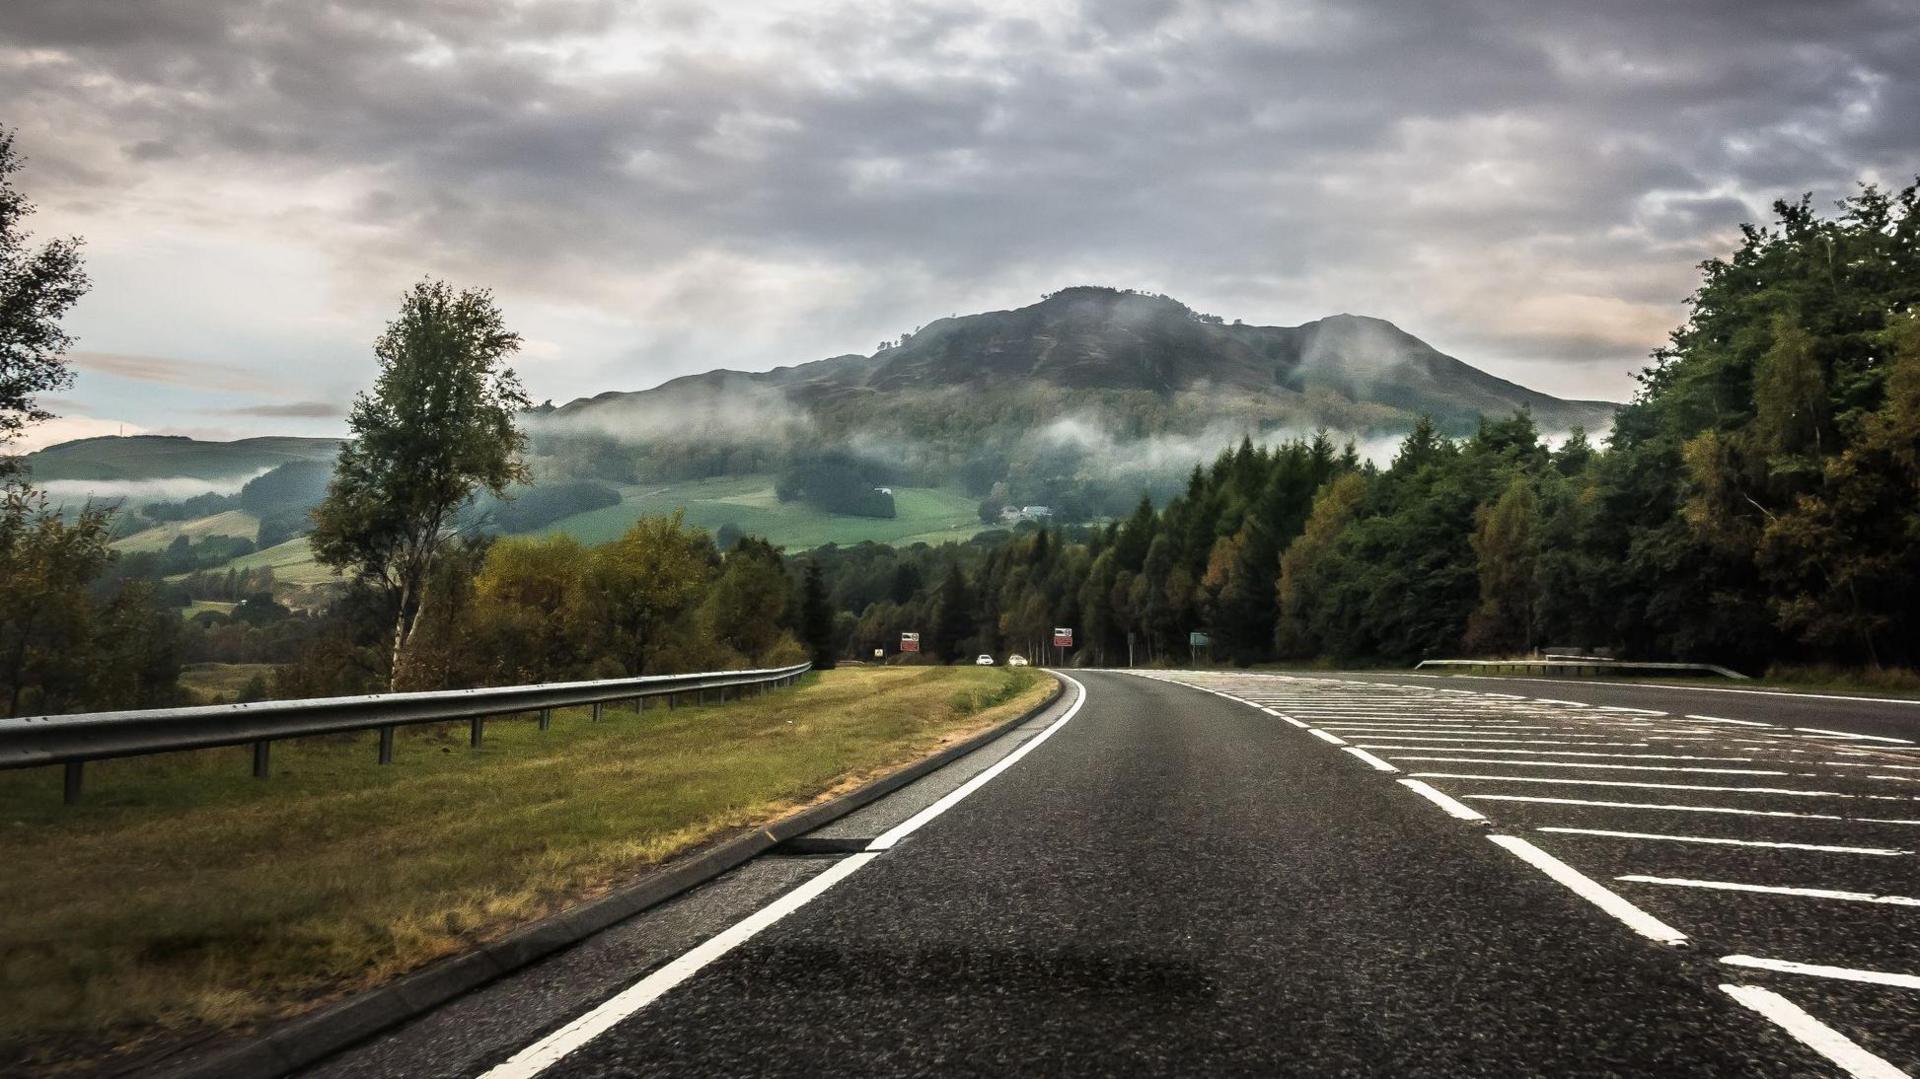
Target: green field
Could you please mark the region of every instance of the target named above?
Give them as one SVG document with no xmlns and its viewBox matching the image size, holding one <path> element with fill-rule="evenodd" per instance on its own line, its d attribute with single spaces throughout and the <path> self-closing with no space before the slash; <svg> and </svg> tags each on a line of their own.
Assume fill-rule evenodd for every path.
<svg viewBox="0 0 1920 1079">
<path fill-rule="evenodd" d="M 869 540 L 897 545 L 962 541 L 985 528 L 977 518 L 977 501 L 955 489 L 894 487 L 897 518 L 883 519 L 834 515 L 800 502 L 781 503 L 775 496 L 773 476 L 757 475 L 661 484 L 632 485 L 622 488 L 623 503 L 565 518 L 540 530 L 540 534 L 568 534 L 588 545 L 614 540 L 641 516 L 662 516 L 684 507 L 687 521 L 712 533 L 727 523 L 793 551 L 831 543 L 846 545 Z"/>
<path fill-rule="evenodd" d="M 732 703 L 641 711 L 609 707 L 602 723 L 569 708 L 543 734 L 527 716 L 490 722 L 482 750 L 470 750 L 459 726 L 403 728 L 393 766 L 377 765 L 373 733 L 278 743 L 270 781 L 250 779 L 246 747 L 92 763 L 82 803 L 63 807 L 59 767 L 0 772 L 0 938 L 9 944 L 0 990 L 0 1073 L 21 1074 L 60 1059 L 69 1065 L 292 1015 L 487 940 L 633 879 L 663 860 L 726 833 L 773 820 L 849 785 L 912 761 L 1041 701 L 1052 683 L 1030 671 L 964 667 L 855 667 L 807 677 L 798 687 Z"/>
<path fill-rule="evenodd" d="M 257 535 L 259 520 L 252 514 L 237 509 L 182 522 L 168 522 L 122 538 L 113 544 L 114 549 L 131 552 L 164 550 L 177 536 L 187 535 L 192 543 L 209 536 L 235 537 L 251 540 Z"/>
</svg>

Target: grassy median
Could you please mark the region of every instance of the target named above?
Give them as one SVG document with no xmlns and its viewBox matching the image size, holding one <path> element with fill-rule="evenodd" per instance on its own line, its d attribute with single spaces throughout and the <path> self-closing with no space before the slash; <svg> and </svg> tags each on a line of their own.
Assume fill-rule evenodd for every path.
<svg viewBox="0 0 1920 1079">
<path fill-rule="evenodd" d="M 491 720 L 482 750 L 467 749 L 464 726 L 401 731 L 393 767 L 377 766 L 373 735 L 276 743 L 271 781 L 252 780 L 245 748 L 89 765 L 84 804 L 62 807 L 56 768 L 0 776 L 0 1070 L 135 1049 L 154 1041 L 243 1026 L 298 1012 L 420 966 L 597 894 L 713 837 L 782 815 L 1018 713 L 1044 698 L 1052 682 L 1025 669 L 909 667 L 843 669 L 810 677 L 795 688 L 725 705 L 609 712 L 595 725 L 581 711 L 560 713 L 544 735 L 530 720 Z"/>
</svg>

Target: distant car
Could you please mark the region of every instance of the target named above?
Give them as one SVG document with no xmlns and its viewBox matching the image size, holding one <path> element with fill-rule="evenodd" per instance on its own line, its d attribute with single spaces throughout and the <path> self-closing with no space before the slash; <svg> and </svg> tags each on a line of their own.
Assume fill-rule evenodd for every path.
<svg viewBox="0 0 1920 1079">
<path fill-rule="evenodd" d="M 992 666 L 995 662 L 992 656 L 988 654 L 981 654 L 976 659 L 975 664 L 981 666 Z"/>
<path fill-rule="evenodd" d="M 1029 666 L 1029 661 L 1023 656 L 1018 654 L 1014 654 L 1009 656 L 1007 663 L 1009 666 L 1018 667 Z"/>
</svg>

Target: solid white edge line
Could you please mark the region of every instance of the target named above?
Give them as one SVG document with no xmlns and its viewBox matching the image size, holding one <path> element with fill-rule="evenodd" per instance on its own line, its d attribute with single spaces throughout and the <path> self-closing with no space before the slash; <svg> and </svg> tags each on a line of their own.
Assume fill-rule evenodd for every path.
<svg viewBox="0 0 1920 1079">
<path fill-rule="evenodd" d="M 482 1079 L 531 1079 L 620 1022 L 643 1009 L 717 959 L 806 904 L 878 856 L 874 853 L 852 854 L 782 897 L 675 959 L 604 1002 L 484 1073 Z"/>
<path fill-rule="evenodd" d="M 1773 726 L 1772 724 L 1703 715 L 1687 714 L 1685 718 L 1699 721 L 1732 724 L 1742 726 L 1766 728 Z"/>
<path fill-rule="evenodd" d="M 1854 740 L 1864 740 L 1906 745 L 1916 744 L 1911 740 L 1881 736 L 1876 736 L 1814 728 L 1794 727 L 1795 731 Z"/>
<path fill-rule="evenodd" d="M 1509 851 L 1617 919 L 1642 936 L 1660 943 L 1676 946 L 1687 944 L 1687 936 L 1642 910 L 1634 904 L 1522 838 L 1505 835 L 1490 835 L 1489 840 Z"/>
<path fill-rule="evenodd" d="M 873 840 L 865 849 L 873 852 L 889 850 L 901 840 L 950 809 L 979 788 L 1012 766 L 1047 740 L 1077 714 L 1087 699 L 1087 691 L 1081 683 L 1069 676 L 1059 675 L 1079 691 L 1079 696 L 1061 717 L 997 762 L 940 799 Z"/>
<path fill-rule="evenodd" d="M 1371 767 L 1378 771 L 1392 773 L 1400 772 L 1399 768 L 1364 750 L 1351 746 L 1343 746 L 1343 751 L 1365 762 Z"/>
<path fill-rule="evenodd" d="M 1762 885 L 1739 882 L 1660 877 L 1636 874 L 1620 875 L 1614 879 L 1627 882 L 1728 891 L 1795 896 L 1901 906 L 1920 906 L 1920 898 L 1892 895 L 1789 886 Z"/>
<path fill-rule="evenodd" d="M 1344 746 L 1348 744 L 1342 739 L 1321 729 L 1308 727 L 1308 732 L 1317 738 L 1330 744 L 1338 746 Z"/>
<path fill-rule="evenodd" d="M 889 849 L 899 840 L 942 813 L 1026 755 L 1076 715 L 1088 698 L 1084 685 L 1070 676 L 1058 675 L 1078 691 L 1078 697 L 1060 718 L 971 780 L 872 842 L 865 851 L 847 856 L 823 872 L 646 976 L 631 986 L 483 1074 L 483 1079 L 531 1079 L 623 1020 L 641 1010 L 709 964 L 809 902 Z"/>
<path fill-rule="evenodd" d="M 1779 994 L 1765 988 L 1746 985 L 1722 984 L 1718 987 L 1740 1004 L 1771 1021 L 1794 1038 L 1856 1079 L 1910 1079 L 1906 1073 L 1864 1048 Z"/>
<path fill-rule="evenodd" d="M 1488 820 L 1484 815 L 1454 799 L 1430 785 L 1415 779 L 1402 779 L 1398 782 L 1439 807 L 1449 815 L 1457 819 L 1483 822 Z"/>
<path fill-rule="evenodd" d="M 1850 853 L 1880 856 L 1907 856 L 1913 852 L 1899 849 L 1745 840 L 1720 837 L 1707 837 L 1621 831 L 1559 826 L 1539 826 L 1534 830 L 1552 833 L 1718 845 L 1745 846 L 1836 853 Z"/>
<path fill-rule="evenodd" d="M 1719 961 L 1727 965 L 1840 980 L 1910 989 L 1920 989 L 1920 976 L 1762 958 L 1744 955 L 1729 955 Z"/>
</svg>

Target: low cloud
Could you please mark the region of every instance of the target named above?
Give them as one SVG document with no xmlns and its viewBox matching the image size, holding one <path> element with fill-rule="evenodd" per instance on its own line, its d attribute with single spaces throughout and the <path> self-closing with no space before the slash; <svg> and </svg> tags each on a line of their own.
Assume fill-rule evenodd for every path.
<svg viewBox="0 0 1920 1079">
<path fill-rule="evenodd" d="M 175 501 L 207 493 L 228 495 L 237 493 L 245 484 L 269 470 L 263 469 L 214 479 L 186 476 L 160 477 L 138 480 L 51 480 L 35 485 L 55 502 L 72 503 L 83 501 L 141 503 L 160 501 Z"/>
<path fill-rule="evenodd" d="M 342 417 L 347 413 L 344 408 L 335 403 L 314 401 L 280 404 L 263 404 L 222 409 L 203 410 L 213 414 L 243 417 L 329 419 Z"/>
<path fill-rule="evenodd" d="M 158 356 L 77 350 L 68 353 L 67 357 L 74 369 L 126 379 L 202 390 L 267 393 L 281 389 L 284 384 L 265 377 L 259 372 L 233 365 Z"/>
<path fill-rule="evenodd" d="M 528 422 L 535 435 L 598 435 L 627 445 L 731 442 L 747 444 L 775 443 L 811 430 L 814 423 L 804 410 L 787 401 L 779 390 L 761 385 L 738 373 L 726 372 L 715 376 L 680 380 L 642 395 L 597 399 L 590 408 L 569 408 Z"/>
</svg>

